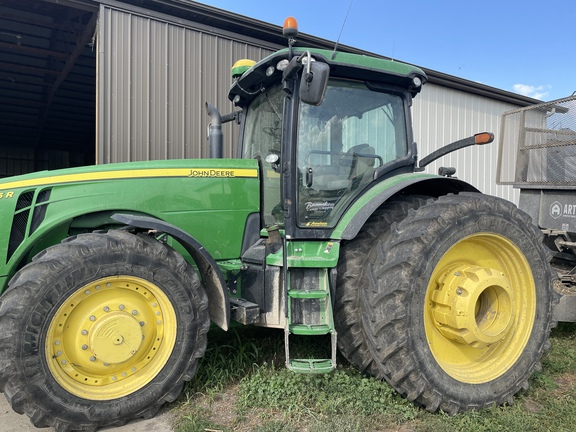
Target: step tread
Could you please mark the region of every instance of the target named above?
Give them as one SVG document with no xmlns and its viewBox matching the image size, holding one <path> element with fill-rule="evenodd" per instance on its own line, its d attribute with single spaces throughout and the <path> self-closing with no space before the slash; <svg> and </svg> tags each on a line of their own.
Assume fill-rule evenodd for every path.
<svg viewBox="0 0 576 432">
<path fill-rule="evenodd" d="M 295 372 L 302 373 L 321 374 L 333 371 L 336 368 L 331 359 L 292 359 L 289 361 L 288 368 Z"/>
<path fill-rule="evenodd" d="M 318 324 L 314 325 L 300 324 L 293 324 L 289 326 L 291 333 L 298 335 L 322 335 L 330 333 L 332 330 L 331 326 L 327 324 Z"/>
<path fill-rule="evenodd" d="M 325 290 L 291 290 L 287 292 L 291 298 L 302 299 L 321 299 L 329 297 L 329 292 Z"/>
</svg>

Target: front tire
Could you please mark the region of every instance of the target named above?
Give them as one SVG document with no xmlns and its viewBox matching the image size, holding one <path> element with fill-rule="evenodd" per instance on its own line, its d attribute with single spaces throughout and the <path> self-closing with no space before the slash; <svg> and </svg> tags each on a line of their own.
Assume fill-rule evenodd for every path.
<svg viewBox="0 0 576 432">
<path fill-rule="evenodd" d="M 528 386 L 528 379 L 540 366 L 540 358 L 549 345 L 548 337 L 552 326 L 552 307 L 551 272 L 547 254 L 541 243 L 541 234 L 532 224 L 528 216 L 505 200 L 475 193 L 441 197 L 411 212 L 377 240 L 369 254 L 359 279 L 361 322 L 362 334 L 372 362 L 371 373 L 385 379 L 403 395 L 433 411 L 440 409 L 450 414 L 512 402 L 514 394 Z"/>
<path fill-rule="evenodd" d="M 0 357 L 0 387 L 16 412 L 28 414 L 36 427 L 54 426 L 57 431 L 92 430 L 101 427 L 123 424 L 137 417 L 152 417 L 164 403 L 177 398 L 185 381 L 191 379 L 205 351 L 209 324 L 206 295 L 193 268 L 174 250 L 150 237 L 121 231 L 87 234 L 71 238 L 42 252 L 12 279 L 9 289 L 1 299 L 0 322 L 4 335 Z"/>
</svg>

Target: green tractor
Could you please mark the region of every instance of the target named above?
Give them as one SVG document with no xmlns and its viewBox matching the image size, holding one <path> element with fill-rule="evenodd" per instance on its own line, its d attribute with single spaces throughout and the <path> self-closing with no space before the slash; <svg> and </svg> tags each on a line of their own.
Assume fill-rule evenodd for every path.
<svg viewBox="0 0 576 432">
<path fill-rule="evenodd" d="M 211 159 L 124 163 L 33 173 L 0 181 L 0 344 L 0 388 L 16 412 L 26 413 L 37 427 L 52 426 L 58 431 L 91 430 L 154 415 L 164 403 L 176 400 L 185 382 L 192 379 L 205 350 L 210 323 L 225 330 L 237 324 L 277 328 L 285 332 L 286 367 L 300 373 L 326 373 L 335 369 L 337 349 L 357 369 L 390 383 L 400 394 L 431 411 L 454 413 L 507 403 L 527 384 L 549 342 L 553 302 L 549 258 L 529 217 L 509 202 L 483 194 L 445 169 L 438 175 L 422 173 L 422 167 L 446 153 L 469 145 L 489 143 L 494 137 L 486 132 L 448 145 L 419 161 L 412 135 L 410 106 L 427 78 L 421 69 L 395 61 L 294 46 L 295 29 L 287 30 L 290 46 L 254 64 L 240 61 L 233 69 L 234 81 L 228 96 L 239 110 L 222 116 L 209 105 Z M 289 351 L 294 337 L 315 337 L 327 344 L 327 358 L 294 358 Z M 238 159 L 222 159 L 222 126 L 228 120 L 239 126 Z"/>
</svg>

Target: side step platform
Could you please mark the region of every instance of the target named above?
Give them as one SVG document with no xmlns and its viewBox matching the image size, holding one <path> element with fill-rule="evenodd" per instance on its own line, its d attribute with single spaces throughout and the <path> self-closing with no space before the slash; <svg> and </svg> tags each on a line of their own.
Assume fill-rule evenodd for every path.
<svg viewBox="0 0 576 432">
<path fill-rule="evenodd" d="M 286 368 L 298 373 L 319 374 L 332 372 L 336 367 L 337 334 L 334 327 L 329 281 L 328 269 L 309 269 L 291 268 L 289 274 L 290 280 L 287 293 L 287 324 L 285 328 L 285 344 Z M 304 336 L 320 336 L 331 335 L 330 342 L 331 357 L 327 359 L 291 359 L 290 354 L 290 334 Z"/>
</svg>

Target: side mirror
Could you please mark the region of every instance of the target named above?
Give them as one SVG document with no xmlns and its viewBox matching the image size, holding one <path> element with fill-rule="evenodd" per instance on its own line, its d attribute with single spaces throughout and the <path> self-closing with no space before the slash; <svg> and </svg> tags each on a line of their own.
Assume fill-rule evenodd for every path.
<svg viewBox="0 0 576 432">
<path fill-rule="evenodd" d="M 315 61 L 309 61 L 305 68 L 300 85 L 300 98 L 302 102 L 316 106 L 320 105 L 323 101 L 328 81 L 330 69 L 328 64 Z"/>
</svg>

